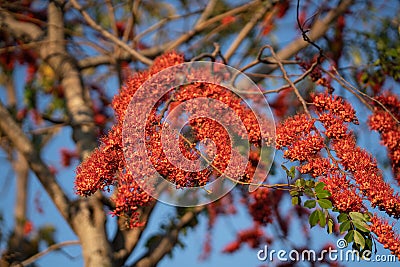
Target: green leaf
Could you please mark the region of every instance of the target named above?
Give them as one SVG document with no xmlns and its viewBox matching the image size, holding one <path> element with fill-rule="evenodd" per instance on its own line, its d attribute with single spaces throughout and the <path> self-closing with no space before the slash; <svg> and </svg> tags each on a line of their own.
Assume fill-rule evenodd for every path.
<svg viewBox="0 0 400 267">
<path fill-rule="evenodd" d="M 329 218 L 327 224 L 327 233 L 330 234 L 333 232 L 333 226 L 334 224 L 332 218 Z"/>
<path fill-rule="evenodd" d="M 301 187 L 305 186 L 306 183 L 304 179 L 303 178 L 299 178 L 301 179 L 297 179 L 295 182 L 295 184 L 297 187 Z"/>
<path fill-rule="evenodd" d="M 347 242 L 348 244 L 354 241 L 354 232 L 355 232 L 354 230 L 350 230 L 345 236 L 344 238 Z"/>
<path fill-rule="evenodd" d="M 327 198 L 331 196 L 331 194 L 328 190 L 324 190 L 320 192 L 316 192 L 318 193 L 316 194 L 319 199 Z"/>
<path fill-rule="evenodd" d="M 292 166 L 289 171 L 288 174 L 289 177 L 293 179 L 295 178 L 295 166 Z"/>
<path fill-rule="evenodd" d="M 341 223 L 339 229 L 341 234 L 345 232 L 350 229 L 351 223 L 350 221 L 343 221 L 345 222 Z"/>
<path fill-rule="evenodd" d="M 316 197 L 315 196 L 314 192 L 311 190 L 313 189 L 307 188 L 304 189 L 304 194 L 312 198 Z"/>
<path fill-rule="evenodd" d="M 310 188 L 314 188 L 315 186 L 315 182 L 312 180 L 307 180 L 306 182 L 306 186 Z"/>
<path fill-rule="evenodd" d="M 359 212 L 350 212 L 349 214 L 352 220 L 366 221 L 366 220 L 363 214 Z"/>
<path fill-rule="evenodd" d="M 311 228 L 315 226 L 318 222 L 319 221 L 319 217 L 318 212 L 320 210 L 316 210 L 312 212 L 309 217 L 309 223 Z"/>
<path fill-rule="evenodd" d="M 293 205 L 295 206 L 299 204 L 300 200 L 300 198 L 298 197 L 292 197 L 292 202 L 291 200 L 292 204 Z"/>
<path fill-rule="evenodd" d="M 332 208 L 332 202 L 330 200 L 326 199 L 318 199 L 318 201 L 317 199 L 318 203 L 321 208 L 328 209 Z"/>
<path fill-rule="evenodd" d="M 372 214 L 369 212 L 367 212 L 363 214 L 363 215 L 365 219 L 365 221 L 369 221 L 368 222 L 371 220 Z"/>
<path fill-rule="evenodd" d="M 316 201 L 314 200 L 308 200 L 304 202 L 304 207 L 306 207 L 310 209 L 315 208 L 316 204 Z"/>
<path fill-rule="evenodd" d="M 372 240 L 373 239 L 368 238 L 366 239 L 365 240 L 365 249 L 367 249 L 372 252 L 373 245 Z"/>
<path fill-rule="evenodd" d="M 325 227 L 326 223 L 326 217 L 324 213 L 320 210 L 318 210 L 319 221 L 319 225 L 322 227 Z"/>
<path fill-rule="evenodd" d="M 55 240 L 54 237 L 56 230 L 56 228 L 52 225 L 45 225 L 41 227 L 38 232 L 39 232 L 39 236 L 41 240 L 45 241 L 48 245 L 49 246 L 55 244 Z"/>
<path fill-rule="evenodd" d="M 298 190 L 297 192 L 297 189 L 292 189 L 294 190 L 290 190 L 289 193 L 292 197 L 297 196 L 301 195 L 300 194 Z"/>
<path fill-rule="evenodd" d="M 337 218 L 339 223 L 341 223 L 345 221 L 348 221 L 349 219 L 347 214 L 345 213 L 341 213 Z"/>
<path fill-rule="evenodd" d="M 354 231 L 354 242 L 359 245 L 360 245 L 361 248 L 364 248 L 365 246 L 365 240 L 361 233 L 358 231 Z"/>
<path fill-rule="evenodd" d="M 365 222 L 358 220 L 354 220 L 352 221 L 354 225 L 357 229 L 362 231 L 363 232 L 367 233 L 370 232 L 369 227 Z"/>
<path fill-rule="evenodd" d="M 317 193 L 322 191 L 323 189 L 326 185 L 326 184 L 322 182 L 318 182 L 315 187 L 315 190 Z"/>
</svg>

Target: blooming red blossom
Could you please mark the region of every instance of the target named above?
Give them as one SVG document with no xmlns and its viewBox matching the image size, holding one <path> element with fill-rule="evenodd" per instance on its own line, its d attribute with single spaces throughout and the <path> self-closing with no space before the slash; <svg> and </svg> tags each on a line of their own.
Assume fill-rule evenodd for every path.
<svg viewBox="0 0 400 267">
<path fill-rule="evenodd" d="M 25 236 L 27 236 L 34 230 L 34 226 L 32 222 L 33 221 L 27 220 L 24 224 L 23 228 L 23 232 Z"/>
<path fill-rule="evenodd" d="M 330 191 L 332 195 L 331 194 L 331 199 L 333 204 L 339 211 L 343 212 L 360 211 L 363 205 L 362 201 L 362 197 L 356 192 L 356 187 L 352 184 L 350 182 L 346 177 L 340 174 L 329 174 L 328 176 L 321 179 L 320 181 L 326 183 L 325 189 Z"/>
<path fill-rule="evenodd" d="M 78 159 L 78 153 L 76 151 L 72 151 L 67 149 L 61 149 L 61 162 L 62 166 L 67 167 L 71 165 L 71 161 L 74 159 Z"/>
<path fill-rule="evenodd" d="M 272 198 L 268 188 L 260 188 L 259 189 L 252 193 L 252 202 L 249 203 L 249 212 L 255 222 L 257 222 L 261 225 L 267 225 L 267 224 L 272 222 L 272 212 L 271 208 Z"/>
<path fill-rule="evenodd" d="M 371 231 L 376 234 L 378 240 L 382 245 L 383 243 L 384 248 L 389 249 L 392 253 L 393 254 L 397 256 L 400 261 L 400 236 L 394 232 L 393 227 L 389 225 L 388 221 L 380 218 L 375 215 L 371 219 Z"/>
<path fill-rule="evenodd" d="M 106 136 L 101 139 L 100 147 L 94 150 L 90 156 L 77 168 L 76 173 L 75 188 L 77 193 L 83 196 L 87 196 L 92 194 L 99 190 L 104 190 L 108 186 L 113 185 L 117 185 L 117 193 L 114 200 L 116 207 L 113 213 L 117 215 L 127 215 L 130 221 L 130 226 L 139 226 L 137 212 L 138 207 L 146 205 L 152 201 L 151 197 L 143 190 L 126 167 L 122 143 L 122 129 L 125 113 L 132 98 L 139 87 L 152 75 L 163 69 L 183 62 L 183 57 L 173 52 L 171 52 L 155 60 L 154 65 L 147 71 L 135 74 L 130 78 L 122 89 L 119 95 L 115 96 L 112 104 L 113 108 L 116 113 L 117 122 L 112 128 Z"/>
<path fill-rule="evenodd" d="M 334 167 L 327 158 L 322 157 L 319 155 L 314 156 L 316 157 L 310 158 L 309 158 L 307 163 L 304 164 L 299 166 L 298 169 L 302 174 L 309 174 L 314 178 L 327 175 L 330 170 Z"/>
<path fill-rule="evenodd" d="M 333 143 L 333 148 L 335 149 L 337 157 L 341 160 L 340 163 L 346 170 L 350 171 L 360 190 L 369 200 L 373 207 L 378 207 L 382 210 L 386 210 L 386 213 L 396 218 L 400 218 L 400 195 L 394 193 L 394 189 L 387 183 L 384 181 L 381 173 L 377 166 L 376 160 L 366 151 L 357 146 L 353 135 L 349 134 L 346 139 L 338 140 Z"/>
<path fill-rule="evenodd" d="M 170 52 L 156 59 L 153 66 L 149 70 L 136 74 L 129 78 L 119 94 L 113 98 L 112 106 L 116 114 L 116 123 L 106 136 L 102 138 L 100 146 L 77 169 L 75 187 L 78 194 L 85 196 L 92 194 L 97 190 L 103 190 L 116 185 L 115 206 L 114 215 L 127 215 L 133 221 L 138 221 L 137 208 L 147 204 L 153 200 L 143 189 L 145 185 L 144 179 L 137 179 L 137 177 L 144 177 L 152 175 L 152 170 L 142 164 L 138 153 L 146 153 L 155 170 L 164 178 L 175 184 L 177 188 L 184 187 L 203 186 L 220 175 L 230 163 L 231 151 L 231 139 L 224 127 L 214 120 L 199 116 L 188 121 L 188 136 L 182 138 L 186 133 L 179 133 L 179 148 L 184 157 L 191 160 L 199 158 L 200 154 L 196 147 L 203 140 L 212 140 L 216 150 L 212 158 L 212 165 L 199 171 L 193 172 L 175 166 L 169 159 L 166 153 L 174 153 L 169 150 L 168 144 L 174 140 L 162 140 L 162 131 L 169 124 L 165 122 L 165 114 L 171 113 L 175 107 L 168 104 L 189 102 L 186 112 L 203 111 L 210 109 L 208 103 L 198 104 L 190 104 L 190 99 L 199 98 L 213 99 L 228 106 L 243 123 L 243 128 L 238 127 L 236 135 L 250 142 L 251 158 L 244 174 L 234 167 L 226 175 L 234 179 L 243 179 L 249 182 L 258 162 L 257 156 L 260 152 L 258 147 L 263 139 L 268 142 L 270 137 L 261 135 L 261 130 L 255 114 L 245 104 L 243 100 L 231 91 L 215 83 L 195 82 L 174 88 L 164 95 L 153 108 L 148 116 L 144 130 L 146 151 L 124 151 L 122 143 L 122 125 L 127 136 L 130 136 L 131 129 L 125 125 L 125 115 L 133 97 L 145 100 L 152 98 L 153 91 L 143 92 L 138 90 L 142 84 L 155 74 L 164 69 L 184 62 L 183 56 L 174 52 Z M 230 125 L 236 125 L 233 117 L 217 107 L 215 111 L 218 117 Z M 195 74 L 202 76 L 206 81 L 209 77 L 209 72 L 200 70 Z M 134 115 L 128 125 L 140 125 Z M 135 168 L 129 170 L 127 163 L 135 164 Z M 159 86 L 158 81 L 151 80 L 153 86 Z M 232 166 L 241 166 L 235 162 L 231 162 Z M 316 142 L 311 139 L 304 142 Z M 206 149 L 212 151 L 212 145 Z"/>
<path fill-rule="evenodd" d="M 276 140 L 277 148 L 280 149 L 287 147 L 287 150 L 284 151 L 284 157 L 289 159 L 292 161 L 305 161 L 311 158 L 321 150 L 324 146 L 323 140 L 320 135 L 315 134 L 315 128 L 314 124 L 315 120 L 309 118 L 304 114 L 300 115 L 297 115 L 287 120 L 282 124 L 277 127 L 276 136 Z"/>
<path fill-rule="evenodd" d="M 398 183 L 400 186 L 400 125 L 398 122 L 400 119 L 400 101 L 396 95 L 390 93 L 386 93 L 382 95 L 375 98 L 378 101 L 385 106 L 387 110 L 385 110 L 378 104 L 374 101 L 374 114 L 370 116 L 368 122 L 371 129 L 378 131 L 381 135 L 382 143 L 387 147 L 390 160 L 391 160 L 393 172 Z M 395 120 L 396 117 L 397 123 Z"/>
<path fill-rule="evenodd" d="M 232 253 L 239 249 L 240 248 L 242 244 L 246 244 L 251 248 L 257 248 L 261 246 L 263 244 L 269 244 L 273 241 L 268 237 L 266 236 L 264 232 L 258 224 L 255 224 L 254 227 L 240 231 L 237 235 L 236 240 L 226 245 L 222 252 L 227 253 Z"/>
<path fill-rule="evenodd" d="M 358 120 L 355 114 L 355 111 L 349 103 L 338 96 L 332 96 L 326 93 L 322 94 L 317 94 L 313 96 L 313 103 L 315 108 L 319 113 L 324 112 L 328 112 L 335 116 L 335 117 L 340 118 L 344 122 L 352 122 L 358 125 Z"/>
<path fill-rule="evenodd" d="M 346 123 L 352 122 L 358 125 L 358 120 L 353 109 L 350 104 L 339 97 L 326 94 L 313 95 L 313 103 L 318 119 L 323 125 L 326 130 L 321 132 L 329 139 L 325 145 L 321 133 L 314 126 L 315 119 L 300 114 L 288 119 L 277 128 L 277 149 L 288 148 L 284 153 L 284 157 L 301 163 L 298 168 L 301 173 L 307 173 L 327 183 L 328 190 L 332 193 L 333 202 L 338 209 L 344 211 L 355 211 L 362 207 L 361 196 L 365 197 L 370 201 L 372 206 L 384 210 L 387 214 L 396 218 L 400 218 L 400 196 L 394 193 L 394 189 L 384 181 L 375 159 L 366 151 L 356 145 L 354 134 L 348 130 Z M 303 147 L 311 137 L 320 138 L 313 142 L 308 141 L 308 145 L 315 145 L 314 150 Z M 347 177 L 338 175 L 340 165 L 348 173 Z M 324 147 L 330 158 L 325 158 L 319 152 Z M 389 105 L 393 110 L 397 103 L 392 97 Z M 351 179 L 355 182 L 354 186 L 350 183 Z M 386 126 L 380 125 L 381 129 Z M 331 150 L 335 152 L 333 156 Z"/>
</svg>

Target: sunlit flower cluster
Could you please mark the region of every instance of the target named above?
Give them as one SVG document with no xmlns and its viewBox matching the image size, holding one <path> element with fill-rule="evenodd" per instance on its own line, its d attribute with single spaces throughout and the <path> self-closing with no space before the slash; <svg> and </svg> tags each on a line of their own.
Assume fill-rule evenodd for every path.
<svg viewBox="0 0 400 267">
<path fill-rule="evenodd" d="M 388 221 L 380 218 L 375 215 L 371 219 L 371 231 L 376 234 L 378 240 L 382 245 L 383 243 L 384 248 L 389 249 L 392 253 L 393 254 L 397 256 L 400 261 L 400 236 L 394 232 L 393 227 L 393 226 L 388 223 Z"/>
<path fill-rule="evenodd" d="M 375 98 L 378 102 L 374 102 L 374 113 L 369 118 L 369 124 L 371 129 L 378 131 L 381 135 L 382 142 L 387 148 L 389 157 L 392 163 L 392 170 L 399 185 L 400 183 L 400 124 L 394 120 L 396 118 L 398 122 L 400 119 L 400 101 L 396 95 L 387 93 Z M 384 110 L 379 103 L 385 106 L 387 110 Z"/>
<path fill-rule="evenodd" d="M 125 119 L 127 111 L 133 98 L 142 100 L 135 104 L 140 106 L 157 94 L 156 90 L 150 90 L 146 92 L 139 91 L 140 86 L 152 77 L 149 88 L 156 86 L 168 86 L 159 81 L 159 76 L 152 76 L 168 67 L 177 65 L 184 62 L 183 56 L 174 52 L 170 52 L 156 59 L 153 66 L 147 71 L 137 73 L 128 79 L 118 95 L 114 97 L 112 105 L 116 115 L 116 123 L 105 137 L 101 138 L 101 144 L 77 169 L 75 185 L 76 192 L 83 196 L 88 196 L 99 190 L 105 190 L 115 185 L 115 192 L 113 198 L 115 204 L 114 215 L 127 215 L 134 223 L 138 220 L 137 208 L 146 205 L 153 200 L 149 195 L 148 186 L 145 182 L 146 178 L 154 174 L 154 169 L 164 178 L 175 184 L 178 189 L 182 187 L 200 187 L 217 178 L 226 170 L 228 165 L 233 166 L 223 175 L 237 180 L 250 181 L 258 162 L 260 145 L 262 140 L 268 142 L 272 140 L 270 136 L 263 136 L 256 116 L 240 97 L 223 87 L 214 83 L 194 82 L 172 88 L 162 97 L 147 116 L 146 125 L 144 129 L 146 151 L 124 150 L 122 142 L 122 129 L 124 125 L 124 142 L 135 139 L 125 139 L 137 135 L 133 127 L 142 123 L 138 117 L 130 115 L 128 125 Z M 223 104 L 214 108 L 214 117 L 222 120 L 228 125 L 233 126 L 235 138 L 239 138 L 249 143 L 250 154 L 244 169 L 239 169 L 239 157 L 232 159 L 232 138 L 224 126 L 216 120 L 208 118 L 206 111 L 210 109 L 208 102 L 190 102 L 189 100 L 198 98 L 213 100 Z M 194 113 L 200 115 L 186 122 L 186 126 L 179 133 L 178 149 L 173 144 L 174 140 L 164 139 L 161 132 L 169 127 L 168 115 L 181 103 L 185 104 L 184 111 L 188 114 Z M 186 159 L 193 160 L 201 158 L 208 166 L 198 171 L 191 171 L 175 165 L 167 155 L 182 154 Z M 140 159 L 140 155 L 146 155 L 154 168 L 150 170 Z M 205 81 L 211 74 L 207 71 L 200 71 L 187 74 L 204 76 Z M 316 141 L 314 136 L 305 142 L 304 148 L 312 148 Z M 243 127 L 236 127 L 237 121 L 242 123 Z M 233 111 L 233 115 L 226 112 L 226 108 Z M 135 168 L 128 168 L 127 164 L 134 164 Z M 186 119 L 178 116 L 177 121 Z M 199 145 L 203 146 L 204 150 L 199 150 Z M 179 79 L 178 75 L 170 79 Z M 133 124 L 132 128 L 126 127 Z"/>
<path fill-rule="evenodd" d="M 331 198 L 334 206 L 340 211 L 343 212 L 360 211 L 362 208 L 363 202 L 362 204 L 362 199 L 356 191 L 356 187 L 352 184 L 350 182 L 346 177 L 338 173 L 332 173 L 323 178 L 319 181 L 326 183 L 325 189 L 329 190 L 332 194 Z"/>
<path fill-rule="evenodd" d="M 384 210 L 387 214 L 396 218 L 400 218 L 400 196 L 394 193 L 393 188 L 383 180 L 383 176 L 377 166 L 375 159 L 366 151 L 357 146 L 354 134 L 348 130 L 346 124 L 351 122 L 359 124 L 354 110 L 349 103 L 338 97 L 325 93 L 314 95 L 312 105 L 318 118 L 314 119 L 303 114 L 297 115 L 287 120 L 277 127 L 277 148 L 285 150 L 284 157 L 293 161 L 300 161 L 299 171 L 304 174 L 309 174 L 313 177 L 322 180 L 327 184 L 327 189 L 332 192 L 332 199 L 336 208 L 343 211 L 358 211 L 362 206 L 362 198 L 365 197 L 370 201 L 372 206 Z M 305 149 L 303 145 L 311 137 L 320 138 L 318 142 L 314 142 L 314 148 Z M 315 121 L 321 122 L 325 130 L 316 130 Z M 328 138 L 324 144 L 322 133 Z M 391 107 L 396 103 L 393 99 Z M 344 177 L 344 171 L 348 171 Z"/>
</svg>

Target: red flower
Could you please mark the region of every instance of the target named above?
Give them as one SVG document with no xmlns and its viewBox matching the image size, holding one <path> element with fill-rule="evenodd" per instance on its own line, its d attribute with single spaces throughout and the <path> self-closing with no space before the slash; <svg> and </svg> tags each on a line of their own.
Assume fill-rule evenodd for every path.
<svg viewBox="0 0 400 267">
<path fill-rule="evenodd" d="M 372 217 L 371 222 L 372 223 L 371 227 L 371 231 L 375 233 L 380 243 L 383 244 L 384 248 L 389 249 L 392 253 L 393 254 L 397 256 L 400 261 L 400 236 L 393 231 L 393 226 L 389 225 L 388 221 L 380 218 L 375 215 L 375 216 Z"/>
<path fill-rule="evenodd" d="M 400 186 L 400 142 L 399 144 L 400 136 L 400 126 L 398 122 L 396 122 L 393 116 L 398 120 L 400 120 L 400 101 L 397 96 L 389 93 L 387 93 L 375 98 L 378 101 L 385 106 L 387 110 L 385 110 L 379 105 L 374 102 L 375 107 L 374 110 L 374 114 L 370 116 L 368 122 L 371 129 L 378 131 L 381 135 L 382 143 L 387 147 L 390 160 L 391 160 L 393 172 L 398 183 Z M 391 113 L 387 112 L 388 109 Z"/>
<path fill-rule="evenodd" d="M 340 211 L 343 212 L 360 211 L 363 205 L 362 199 L 356 191 L 356 187 L 349 182 L 346 177 L 340 174 L 331 174 L 324 178 L 319 181 L 326 183 L 325 189 L 330 191 L 332 195 L 331 197 L 333 205 Z"/>
</svg>

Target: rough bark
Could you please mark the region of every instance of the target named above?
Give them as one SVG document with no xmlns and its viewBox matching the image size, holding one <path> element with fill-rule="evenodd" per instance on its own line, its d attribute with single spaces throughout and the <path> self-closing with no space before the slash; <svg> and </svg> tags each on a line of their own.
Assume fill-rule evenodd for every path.
<svg viewBox="0 0 400 267">
<path fill-rule="evenodd" d="M 73 129 L 73 137 L 82 158 L 86 158 L 97 144 L 93 119 L 93 114 L 89 102 L 85 97 L 85 92 L 79 70 L 72 57 L 66 52 L 64 35 L 63 12 L 62 7 L 64 3 L 52 1 L 48 7 L 48 28 L 46 37 L 41 28 L 31 23 L 16 20 L 4 10 L 0 10 L 0 15 L 2 27 L 6 27 L 9 32 L 13 33 L 16 38 L 28 41 L 38 41 L 45 37 L 45 44 L 39 48 L 40 55 L 44 61 L 52 67 L 59 79 L 64 90 L 67 108 L 70 118 L 70 122 Z M 71 206 L 67 197 L 57 183 L 55 178 L 35 150 L 30 141 L 15 122 L 7 111 L 4 106 L 0 106 L 0 114 L 2 118 L 0 126 L 15 146 L 22 153 L 29 163 L 30 167 L 35 173 L 63 216 L 71 226 L 81 241 L 85 266 L 112 266 L 112 253 L 106 235 L 105 226 L 106 216 L 101 202 L 96 196 L 86 199 L 80 199 Z"/>
</svg>

